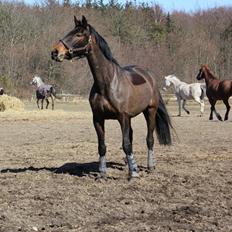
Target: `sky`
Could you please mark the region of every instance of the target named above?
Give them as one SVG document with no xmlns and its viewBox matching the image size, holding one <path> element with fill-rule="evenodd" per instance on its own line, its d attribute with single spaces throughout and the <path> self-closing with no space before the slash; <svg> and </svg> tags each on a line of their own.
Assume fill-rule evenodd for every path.
<svg viewBox="0 0 232 232">
<path fill-rule="evenodd" d="M 224 6 L 228 6 L 232 7 L 232 0 L 132 0 L 132 2 L 136 1 L 138 3 L 145 2 L 149 4 L 153 4 L 157 3 L 158 4 L 167 12 L 171 12 L 174 10 L 179 10 L 188 12 L 192 12 L 200 10 L 203 10 L 216 7 Z M 35 2 L 40 2 L 40 0 L 22 0 L 26 3 L 28 3 L 32 4 Z M 127 2 L 126 1 L 126 0 L 118 0 L 118 2 L 123 3 Z M 58 0 L 61 2 L 64 0 Z M 73 3 L 76 0 L 72 0 Z M 85 0 L 80 1 L 81 2 Z M 107 0 L 104 1 L 107 2 Z"/>
</svg>

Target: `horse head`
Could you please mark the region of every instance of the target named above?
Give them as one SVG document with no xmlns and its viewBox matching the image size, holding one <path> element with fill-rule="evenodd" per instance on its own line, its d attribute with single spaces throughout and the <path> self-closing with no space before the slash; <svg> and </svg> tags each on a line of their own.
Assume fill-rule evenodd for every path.
<svg viewBox="0 0 232 232">
<path fill-rule="evenodd" d="M 169 75 L 164 77 L 164 81 L 163 90 L 166 91 L 167 91 L 167 89 L 171 86 L 171 82 L 170 79 L 175 75 Z"/>
<path fill-rule="evenodd" d="M 38 76 L 34 76 L 31 82 L 29 83 L 32 85 L 36 85 L 37 86 L 42 83 L 42 79 Z"/>
<path fill-rule="evenodd" d="M 75 25 L 74 29 L 69 32 L 65 35 L 63 39 L 61 39 L 56 43 L 54 44 L 53 49 L 51 52 L 51 58 L 56 61 L 61 62 L 65 59 L 70 60 L 74 58 L 80 58 L 84 57 L 88 54 L 91 49 L 91 38 L 90 27 L 85 17 L 86 16 L 82 16 L 82 20 L 77 20 L 77 19 L 74 15 L 74 21 Z"/>
<path fill-rule="evenodd" d="M 205 72 L 208 72 L 209 70 L 209 69 L 208 65 L 204 64 L 202 64 L 200 69 L 199 70 L 198 75 L 196 77 L 197 80 L 201 80 L 205 78 Z"/>
</svg>

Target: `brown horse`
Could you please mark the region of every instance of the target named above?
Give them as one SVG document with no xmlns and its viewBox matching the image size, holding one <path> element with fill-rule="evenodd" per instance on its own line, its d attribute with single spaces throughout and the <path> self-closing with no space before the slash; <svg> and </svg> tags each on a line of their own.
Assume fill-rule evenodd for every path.
<svg viewBox="0 0 232 232">
<path fill-rule="evenodd" d="M 211 111 L 210 115 L 209 120 L 213 120 L 213 111 L 218 119 L 218 120 L 222 121 L 222 118 L 215 108 L 215 103 L 216 105 L 217 100 L 223 100 L 224 104 L 225 104 L 227 109 L 225 115 L 224 120 L 228 120 L 228 117 L 230 109 L 229 101 L 228 101 L 230 96 L 232 96 L 232 80 L 218 80 L 212 73 L 207 65 L 202 65 L 197 76 L 197 80 L 205 79 L 206 85 L 206 94 L 211 105 Z"/>
<path fill-rule="evenodd" d="M 154 169 L 153 154 L 153 146 L 154 142 L 153 133 L 154 129 L 156 129 L 158 139 L 161 144 L 171 144 L 170 125 L 171 127 L 170 119 L 163 101 L 160 94 L 156 80 L 152 76 L 149 72 L 137 66 L 133 66 L 121 67 L 113 57 L 110 48 L 105 40 L 92 26 L 88 24 L 86 18 L 82 15 L 82 20 L 78 21 L 74 15 L 75 27 L 61 40 L 55 44 L 51 54 L 53 60 L 60 62 L 65 59 L 70 60 L 74 58 L 79 58 L 86 57 L 92 73 L 94 81 L 90 94 L 89 99 L 93 114 L 93 123 L 98 137 L 99 169 L 101 176 L 105 176 L 106 172 L 106 162 L 105 155 L 106 151 L 105 140 L 105 132 L 104 123 L 106 119 L 117 119 L 120 124 L 122 132 L 122 146 L 126 155 L 129 171 L 129 178 L 137 177 L 137 166 L 133 154 L 132 145 L 133 135 L 133 131 L 131 127 L 131 118 L 143 112 L 147 123 L 147 138 L 146 138 L 148 150 L 148 169 Z"/>
</svg>

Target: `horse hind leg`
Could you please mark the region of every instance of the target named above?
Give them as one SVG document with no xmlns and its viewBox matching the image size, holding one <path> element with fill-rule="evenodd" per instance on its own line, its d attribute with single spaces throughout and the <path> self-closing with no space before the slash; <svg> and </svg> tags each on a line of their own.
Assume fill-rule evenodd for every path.
<svg viewBox="0 0 232 232">
<path fill-rule="evenodd" d="M 147 166 L 149 171 L 151 171 L 155 168 L 154 157 L 154 153 L 153 149 L 154 143 L 154 138 L 153 134 L 155 127 L 155 116 L 156 112 L 155 108 L 148 108 L 143 112 L 146 120 L 147 126 L 147 135 L 146 139 L 148 151 L 147 162 Z"/>
<path fill-rule="evenodd" d="M 128 163 L 129 175 L 129 179 L 133 178 L 138 177 L 138 175 L 137 170 L 138 170 L 136 162 L 134 158 L 132 146 L 130 134 L 131 124 L 131 119 L 126 115 L 121 115 L 121 116 L 119 119 L 120 124 L 122 132 L 122 144 L 123 150 L 126 155 L 127 163 Z"/>
<path fill-rule="evenodd" d="M 204 100 L 201 100 L 200 96 L 199 98 L 194 98 L 195 101 L 200 104 L 200 115 L 201 117 L 204 113 L 204 108 L 205 104 L 204 106 Z"/>
<path fill-rule="evenodd" d="M 54 110 L 54 100 L 51 94 L 52 107 L 52 110 Z"/>
<path fill-rule="evenodd" d="M 183 100 L 182 107 L 188 115 L 189 113 L 190 115 L 190 111 L 186 109 L 185 104 L 186 106 L 186 100 Z"/>
<path fill-rule="evenodd" d="M 230 109 L 231 108 L 229 104 L 228 99 L 224 99 L 226 100 L 223 100 L 224 104 L 225 104 L 227 109 L 225 115 L 224 119 L 225 121 L 228 120 L 228 117 Z"/>
</svg>

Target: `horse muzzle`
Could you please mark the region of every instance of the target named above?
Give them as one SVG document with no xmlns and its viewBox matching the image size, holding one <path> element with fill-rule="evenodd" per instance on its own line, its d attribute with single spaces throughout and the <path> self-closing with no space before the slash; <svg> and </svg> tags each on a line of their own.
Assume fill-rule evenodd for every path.
<svg viewBox="0 0 232 232">
<path fill-rule="evenodd" d="M 56 61 L 58 62 L 62 62 L 64 60 L 65 56 L 64 54 L 58 54 L 60 53 L 56 50 L 53 50 L 51 53 L 51 58 Z"/>
<path fill-rule="evenodd" d="M 162 91 L 167 91 L 167 88 L 165 87 L 161 88 L 164 90 Z"/>
</svg>

